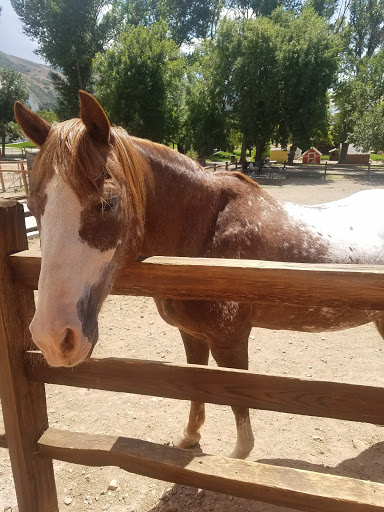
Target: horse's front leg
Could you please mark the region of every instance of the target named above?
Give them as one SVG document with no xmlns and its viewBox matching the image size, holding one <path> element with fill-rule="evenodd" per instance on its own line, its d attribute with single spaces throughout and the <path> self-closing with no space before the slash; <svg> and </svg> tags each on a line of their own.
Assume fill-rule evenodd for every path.
<svg viewBox="0 0 384 512">
<path fill-rule="evenodd" d="M 187 426 L 184 428 L 183 433 L 174 440 L 173 444 L 180 448 L 190 448 L 196 445 L 200 440 L 201 436 L 199 432 L 205 420 L 205 404 L 201 402 L 191 401 L 189 420 Z M 209 357 L 209 347 L 208 342 L 195 336 L 189 334 L 181 330 L 180 331 L 184 344 L 188 364 L 194 364 L 207 365 Z"/>
<path fill-rule="evenodd" d="M 210 344 L 211 353 L 218 365 L 222 367 L 235 368 L 248 370 L 248 344 L 249 332 L 234 340 L 227 340 L 224 342 L 221 340 L 216 340 Z M 237 438 L 235 448 L 229 457 L 243 459 L 249 455 L 254 446 L 254 438 L 250 421 L 249 412 L 248 408 L 232 406 L 232 410 L 235 417 L 237 432 Z"/>
</svg>

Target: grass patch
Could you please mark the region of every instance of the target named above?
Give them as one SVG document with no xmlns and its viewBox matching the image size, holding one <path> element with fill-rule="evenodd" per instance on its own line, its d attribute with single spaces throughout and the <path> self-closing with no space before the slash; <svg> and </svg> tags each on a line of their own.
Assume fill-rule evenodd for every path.
<svg viewBox="0 0 384 512">
<path fill-rule="evenodd" d="M 233 153 L 223 151 L 219 151 L 219 152 L 214 153 L 206 159 L 214 162 L 220 162 L 229 161 Z"/>
<path fill-rule="evenodd" d="M 236 148 L 233 152 L 219 151 L 214 153 L 207 158 L 208 161 L 217 162 L 221 162 L 230 161 L 231 157 L 231 156 L 235 156 L 237 161 L 239 162 L 240 160 L 241 152 L 241 148 Z M 247 150 L 247 159 L 250 159 L 249 154 Z"/>
<path fill-rule="evenodd" d="M 384 160 L 384 154 L 377 154 L 371 153 L 370 158 L 373 161 Z"/>
<path fill-rule="evenodd" d="M 25 142 L 16 143 L 6 144 L 5 148 L 36 148 L 36 147 L 32 142 L 28 141 L 23 141 Z"/>
</svg>

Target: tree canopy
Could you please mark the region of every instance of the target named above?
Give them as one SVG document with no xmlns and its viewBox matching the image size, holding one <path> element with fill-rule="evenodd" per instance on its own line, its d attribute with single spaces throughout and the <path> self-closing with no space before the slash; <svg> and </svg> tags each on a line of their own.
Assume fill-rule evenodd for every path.
<svg viewBox="0 0 384 512">
<path fill-rule="evenodd" d="M 48 1 L 42 0 L 11 0 L 12 5 L 22 22 L 24 32 L 38 43 L 37 53 L 59 71 L 52 72 L 51 76 L 55 88 L 58 93 L 58 100 L 57 111 L 60 118 L 68 118 L 77 116 L 79 111 L 78 96 L 78 89 L 91 89 L 92 61 L 96 53 L 102 50 L 108 38 L 110 27 L 109 18 L 101 18 L 102 9 L 108 4 L 108 0 L 60 0 Z"/>
<path fill-rule="evenodd" d="M 379 126 L 382 121 L 380 103 L 383 97 L 383 89 L 380 84 L 383 76 L 382 56 L 384 37 L 384 0 L 351 0 L 349 21 L 343 29 L 344 47 L 343 57 L 339 71 L 339 79 L 334 89 L 333 99 L 337 112 L 335 118 L 334 132 L 336 141 L 342 143 L 341 161 L 343 162 L 350 142 L 367 149 L 374 146 L 379 150 L 384 150 L 384 144 L 380 143 Z"/>
<path fill-rule="evenodd" d="M 83 0 L 11 0 L 27 34 L 38 42 L 38 52 L 57 70 L 51 74 L 58 97 L 56 113 L 60 120 L 78 115 L 78 89 L 94 90 L 113 121 L 129 129 L 131 133 L 159 141 L 176 142 L 180 149 L 194 148 L 200 156 L 206 156 L 216 148 L 225 149 L 241 136 L 244 149 L 256 146 L 256 159 L 260 158 L 271 141 L 307 148 L 320 138 L 330 140 L 330 123 L 332 118 L 334 141 L 343 143 L 344 151 L 349 142 L 366 147 L 384 148 L 381 129 L 383 113 L 382 56 L 384 37 L 384 0 Z"/>
<path fill-rule="evenodd" d="M 261 160 L 265 146 L 274 138 L 286 144 L 289 139 L 300 145 L 308 145 L 319 127 L 327 131 L 328 111 L 328 90 L 335 78 L 337 69 L 338 38 L 329 33 L 328 26 L 309 6 L 297 16 L 282 9 L 269 18 L 263 17 L 227 21 L 222 22 L 208 55 L 209 82 L 205 79 L 208 73 L 200 72 L 200 87 L 195 86 L 195 90 L 205 95 L 204 107 L 197 104 L 193 106 L 194 111 L 189 117 L 193 115 L 194 123 L 198 123 L 197 114 L 203 115 L 204 109 L 214 108 L 216 116 L 208 115 L 211 120 L 204 131 L 200 121 L 197 137 L 211 139 L 215 131 L 212 125 L 213 120 L 217 120 L 217 128 L 225 133 L 222 117 L 226 118 L 227 133 L 229 119 L 236 124 L 243 135 L 246 147 L 256 146 L 256 160 Z M 197 149 L 196 141 L 192 141 L 193 146 Z M 211 90 L 215 91 L 216 98 L 212 95 Z"/>
<path fill-rule="evenodd" d="M 121 125 L 137 136 L 149 138 L 156 141 L 163 141 L 171 136 L 177 122 L 178 113 L 177 108 L 178 96 L 177 91 L 183 75 L 183 60 L 180 55 L 179 48 L 167 35 L 167 27 L 162 21 L 145 28 L 140 25 L 123 32 L 118 42 L 105 52 L 97 55 L 95 62 L 95 89 L 97 97 L 105 108 L 112 122 Z"/>
<path fill-rule="evenodd" d="M 0 68 L 0 136 L 2 143 L 2 153 L 4 156 L 5 148 L 5 138 L 8 137 L 12 140 L 21 136 L 21 133 L 15 121 L 14 114 L 14 102 L 17 101 L 26 102 L 29 96 L 29 94 L 25 80 L 21 74 L 12 69 Z"/>
</svg>

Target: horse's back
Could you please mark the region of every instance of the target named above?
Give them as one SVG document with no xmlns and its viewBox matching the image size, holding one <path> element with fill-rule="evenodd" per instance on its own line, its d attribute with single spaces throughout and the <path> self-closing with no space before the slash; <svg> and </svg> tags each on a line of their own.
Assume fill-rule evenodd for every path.
<svg viewBox="0 0 384 512">
<path fill-rule="evenodd" d="M 384 189 L 363 191 L 336 201 L 311 206 L 288 203 L 283 203 L 286 210 L 293 221 L 297 223 L 298 229 L 306 229 L 316 234 L 325 241 L 328 247 L 326 255 L 319 255 L 319 261 L 341 263 L 384 264 Z M 379 311 L 359 311 L 348 308 L 337 309 L 318 307 L 301 308 L 290 306 L 258 306 L 256 303 L 253 307 L 252 322 L 254 326 L 275 329 L 283 329 L 307 332 L 317 332 L 341 330 L 383 319 L 383 313 Z"/>
<path fill-rule="evenodd" d="M 314 205 L 298 205 L 291 203 L 284 203 L 284 207 L 293 221 L 305 226 L 310 232 L 315 233 L 327 243 L 328 250 L 324 261 L 338 263 L 384 264 L 384 189 L 363 191 L 336 201 Z"/>
</svg>

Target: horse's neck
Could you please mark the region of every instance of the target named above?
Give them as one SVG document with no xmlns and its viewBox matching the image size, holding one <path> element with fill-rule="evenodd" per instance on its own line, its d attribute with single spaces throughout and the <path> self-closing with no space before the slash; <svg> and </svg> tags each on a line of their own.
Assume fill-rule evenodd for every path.
<svg viewBox="0 0 384 512">
<path fill-rule="evenodd" d="M 198 256 L 202 254 L 207 236 L 217 215 L 219 192 L 216 188 L 211 174 L 199 167 L 196 163 L 174 151 L 159 145 L 151 145 L 136 138 L 135 144 L 141 155 L 148 164 L 146 217 L 144 241 L 142 249 L 143 254 Z"/>
</svg>

